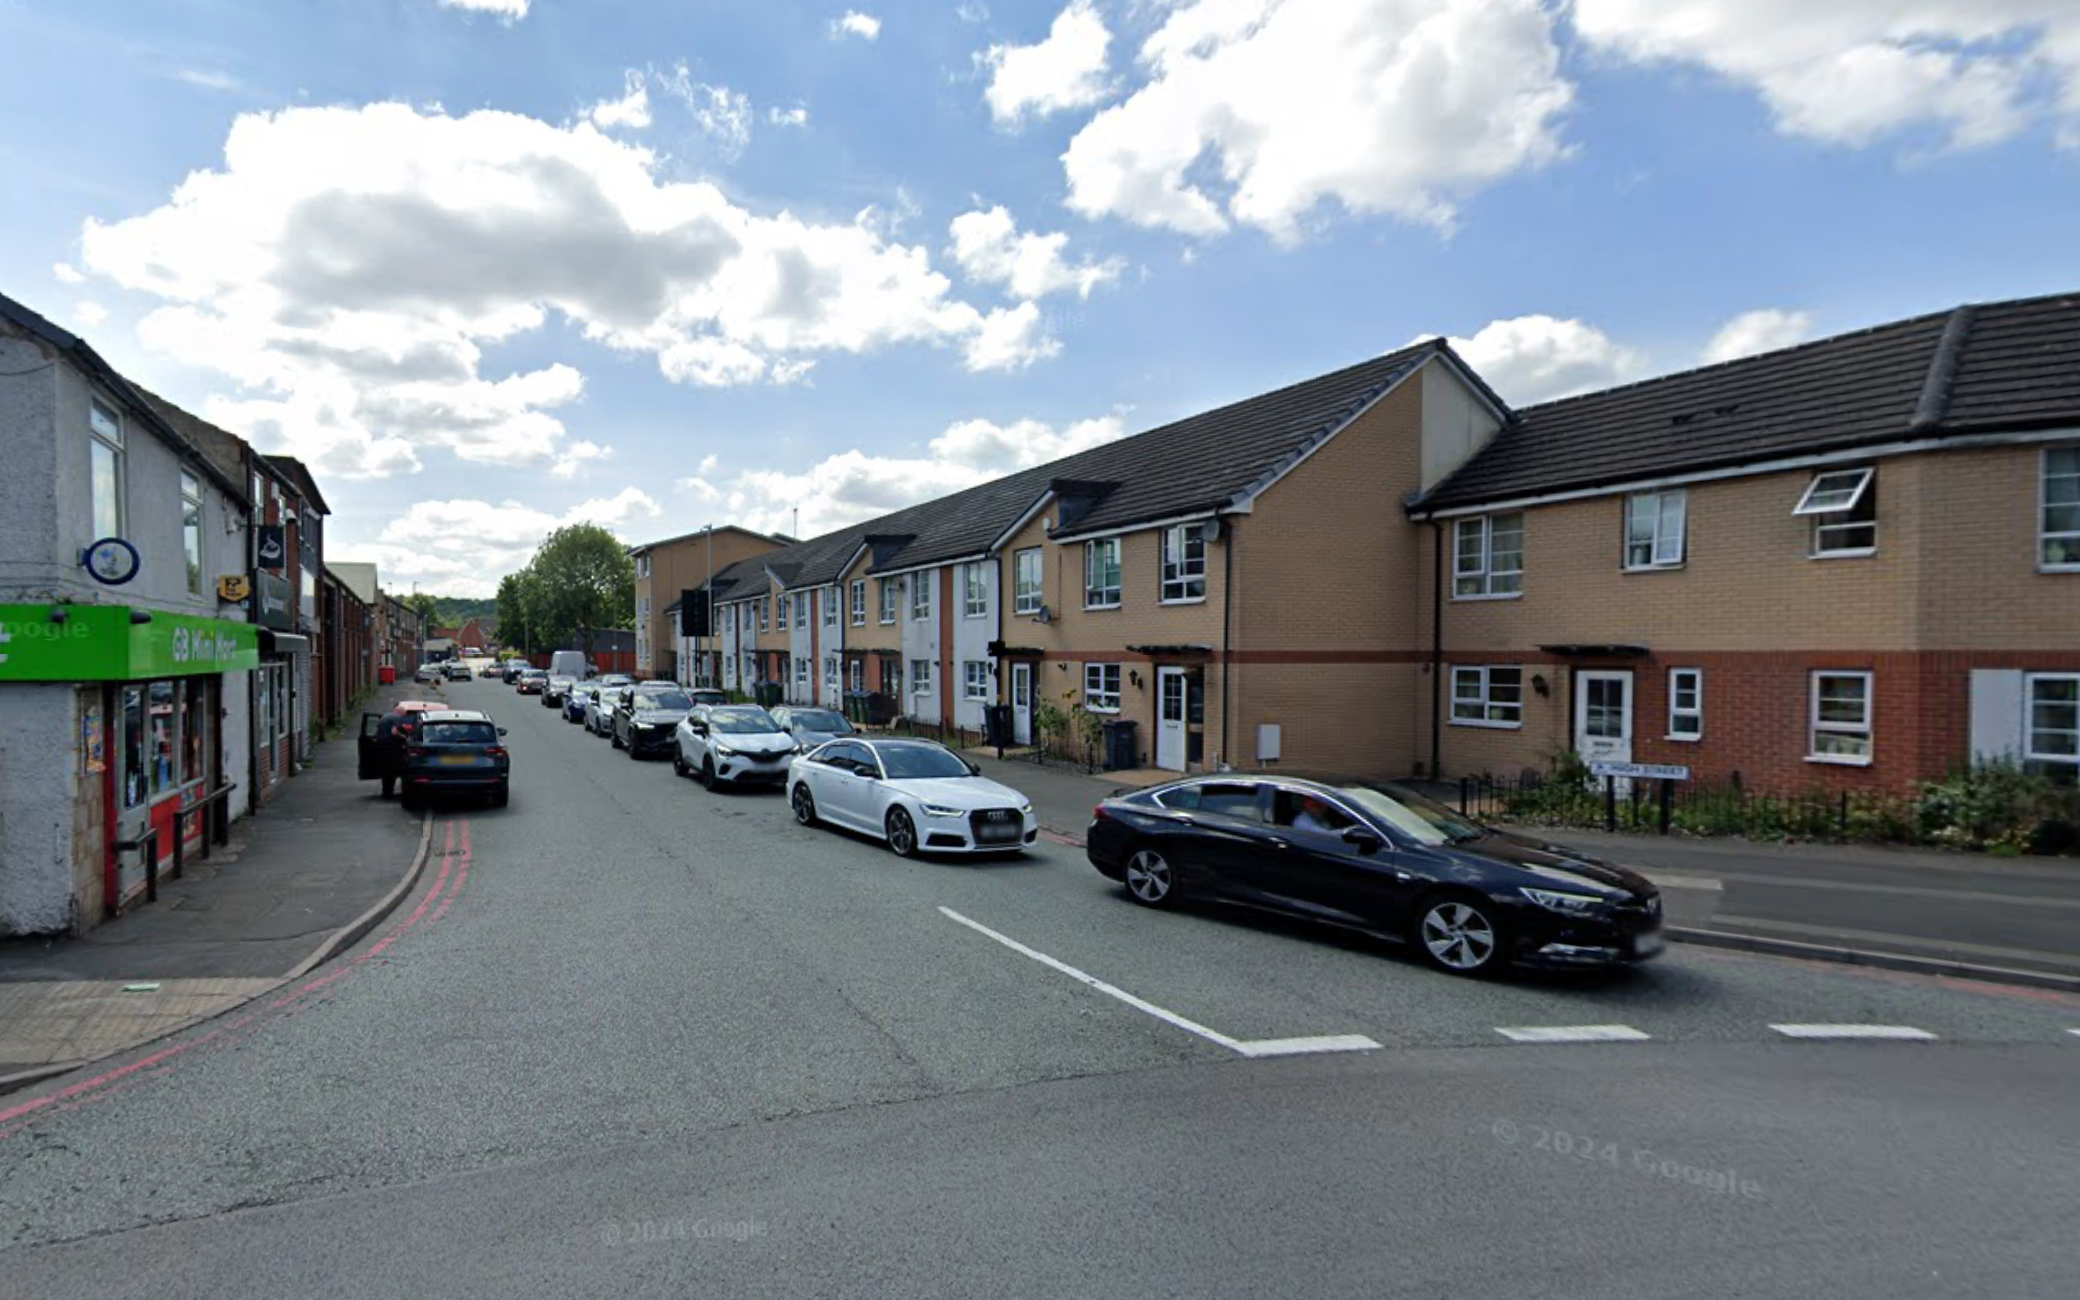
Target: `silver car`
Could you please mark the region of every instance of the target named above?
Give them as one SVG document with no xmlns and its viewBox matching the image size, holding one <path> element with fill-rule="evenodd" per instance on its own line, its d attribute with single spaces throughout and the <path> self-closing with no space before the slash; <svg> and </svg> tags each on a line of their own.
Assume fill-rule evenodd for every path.
<svg viewBox="0 0 2080 1300">
<path fill-rule="evenodd" d="M 795 706 L 778 706 L 769 711 L 781 728 L 793 736 L 804 752 L 835 739 L 855 735 L 855 729 L 843 715 L 831 709 Z"/>
<path fill-rule="evenodd" d="M 584 720 L 585 729 L 596 736 L 605 737 L 611 733 L 613 712 L 621 697 L 628 688 L 617 686 L 601 686 L 587 703 Z"/>
<path fill-rule="evenodd" d="M 698 705 L 677 725 L 673 758 L 675 770 L 681 775 L 693 775 L 713 792 L 723 784 L 783 785 L 799 745 L 764 709 L 754 705 Z"/>
</svg>

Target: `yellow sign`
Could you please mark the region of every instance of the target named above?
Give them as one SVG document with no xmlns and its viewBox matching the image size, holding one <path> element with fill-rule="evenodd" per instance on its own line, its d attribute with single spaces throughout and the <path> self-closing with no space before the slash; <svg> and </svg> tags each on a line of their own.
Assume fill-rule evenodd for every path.
<svg viewBox="0 0 2080 1300">
<path fill-rule="evenodd" d="M 220 601 L 231 603 L 244 602 L 250 595 L 250 580 L 245 574 L 221 575 L 217 584 L 217 593 Z"/>
</svg>

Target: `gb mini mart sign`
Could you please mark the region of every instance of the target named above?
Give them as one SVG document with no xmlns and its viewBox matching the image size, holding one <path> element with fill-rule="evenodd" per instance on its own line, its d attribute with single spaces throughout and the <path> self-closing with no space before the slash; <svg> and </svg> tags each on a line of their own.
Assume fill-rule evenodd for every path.
<svg viewBox="0 0 2080 1300">
<path fill-rule="evenodd" d="M 258 666 L 258 631 L 250 624 L 149 610 L 149 622 L 134 622 L 128 607 L 92 605 L 0 605 L 0 681 L 127 681 L 247 670 Z"/>
</svg>

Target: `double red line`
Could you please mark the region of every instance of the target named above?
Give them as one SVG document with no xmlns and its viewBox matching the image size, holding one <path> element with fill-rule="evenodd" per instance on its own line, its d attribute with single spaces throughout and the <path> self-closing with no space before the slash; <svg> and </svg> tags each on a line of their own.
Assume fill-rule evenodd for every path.
<svg viewBox="0 0 2080 1300">
<path fill-rule="evenodd" d="M 178 1058 L 205 1046 L 222 1044 L 251 1030 L 258 1022 L 360 969 L 421 923 L 432 924 L 444 915 L 467 880 L 472 860 L 470 821 L 466 818 L 446 820 L 441 864 L 433 882 L 416 907 L 377 942 L 328 973 L 310 980 L 203 1034 L 158 1051 L 123 1066 L 89 1077 L 48 1095 L 0 1109 L 0 1140 L 28 1126 L 24 1118 L 38 1113 L 59 1114 L 128 1089 L 171 1068 Z"/>
</svg>

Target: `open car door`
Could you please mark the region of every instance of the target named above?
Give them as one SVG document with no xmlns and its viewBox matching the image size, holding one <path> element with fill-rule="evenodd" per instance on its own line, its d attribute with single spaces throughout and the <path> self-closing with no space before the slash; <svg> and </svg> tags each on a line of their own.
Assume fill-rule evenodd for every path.
<svg viewBox="0 0 2080 1300">
<path fill-rule="evenodd" d="M 376 779 L 384 776 L 384 758 L 377 740 L 378 732 L 383 714 L 369 712 L 362 715 L 360 732 L 357 741 L 357 774 L 359 779 Z"/>
</svg>

